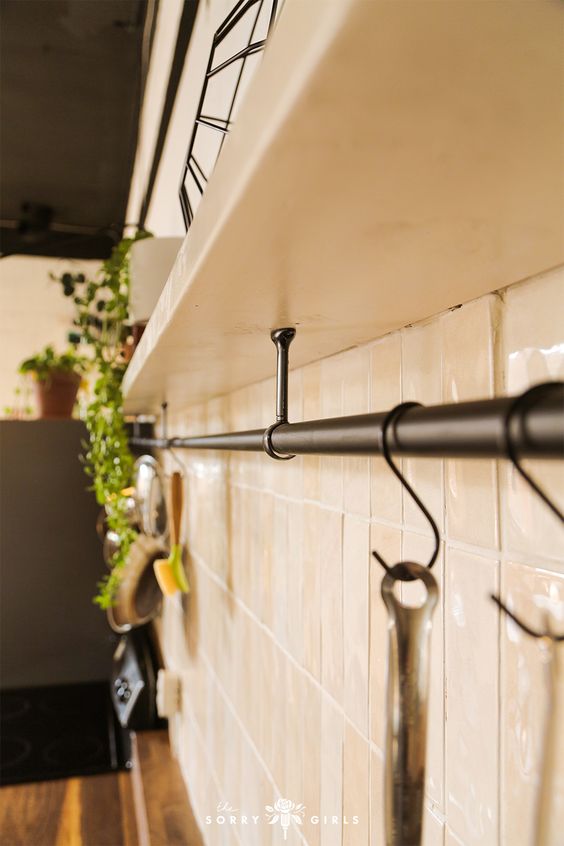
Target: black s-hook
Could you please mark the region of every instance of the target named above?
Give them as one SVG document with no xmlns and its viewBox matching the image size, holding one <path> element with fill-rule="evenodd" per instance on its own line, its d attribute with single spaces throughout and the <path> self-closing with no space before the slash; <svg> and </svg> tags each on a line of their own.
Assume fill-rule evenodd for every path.
<svg viewBox="0 0 564 846">
<path fill-rule="evenodd" d="M 564 384 L 560 382 L 550 382 L 537 385 L 526 391 L 512 402 L 506 414 L 504 425 L 505 444 L 507 457 L 522 477 L 555 515 L 564 523 L 564 514 L 540 486 L 521 465 L 516 447 L 516 440 L 513 435 L 514 431 L 514 420 L 517 414 L 521 435 L 525 435 L 526 411 L 534 405 L 535 399 L 547 393 L 560 393 L 564 403 Z M 548 637 L 556 642 L 564 641 L 564 635 L 557 635 L 547 631 L 541 631 L 533 629 L 516 616 L 502 601 L 499 596 L 492 594 L 491 598 L 506 615 L 514 621 L 525 633 L 534 638 Z"/>
<path fill-rule="evenodd" d="M 426 567 L 432 568 L 438 556 L 440 545 L 440 536 L 438 528 L 432 516 L 420 498 L 395 464 L 392 458 L 388 436 L 391 428 L 395 433 L 395 427 L 400 417 L 409 409 L 422 405 L 416 402 L 404 402 L 393 408 L 387 415 L 382 425 L 382 454 L 390 468 L 427 520 L 431 528 L 433 534 L 435 545 L 429 561 Z M 391 569 L 382 557 L 376 550 L 371 553 L 388 573 Z"/>
<path fill-rule="evenodd" d="M 516 398 L 511 404 L 506 414 L 504 424 L 505 445 L 507 457 L 521 476 L 557 517 L 564 523 L 564 514 L 548 496 L 540 486 L 521 465 L 516 446 L 517 440 L 514 436 L 514 420 L 518 413 L 517 424 L 520 429 L 520 433 L 524 439 L 526 423 L 526 413 L 534 404 L 536 399 L 548 393 L 560 394 L 564 405 L 564 384 L 560 382 L 549 382 L 534 386 Z"/>
</svg>

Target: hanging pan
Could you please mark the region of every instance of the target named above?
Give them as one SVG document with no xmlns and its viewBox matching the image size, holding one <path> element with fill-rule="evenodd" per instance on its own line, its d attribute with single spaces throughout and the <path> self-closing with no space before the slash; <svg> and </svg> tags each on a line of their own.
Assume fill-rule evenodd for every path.
<svg viewBox="0 0 564 846">
<path fill-rule="evenodd" d="M 154 563 L 168 553 L 167 513 L 162 471 L 158 463 L 151 455 L 145 455 L 138 459 L 135 465 L 135 512 L 140 532 L 131 547 L 114 606 L 108 609 L 108 620 L 112 629 L 120 633 L 144 624 L 156 616 L 160 608 L 162 596 L 154 571 Z"/>
<path fill-rule="evenodd" d="M 155 576 L 153 566 L 155 561 L 162 558 L 166 551 L 165 546 L 158 540 L 140 534 L 132 544 L 114 605 L 107 610 L 108 621 L 114 631 L 121 633 L 148 622 L 158 613 L 161 604 L 162 594 Z"/>
</svg>

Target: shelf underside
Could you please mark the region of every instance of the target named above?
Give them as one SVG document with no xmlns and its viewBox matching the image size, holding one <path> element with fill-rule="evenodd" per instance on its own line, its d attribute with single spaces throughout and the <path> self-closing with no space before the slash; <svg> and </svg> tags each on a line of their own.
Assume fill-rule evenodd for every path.
<svg viewBox="0 0 564 846">
<path fill-rule="evenodd" d="M 274 354 L 268 331 L 275 326 L 296 325 L 299 334 L 292 348 L 292 366 L 298 366 L 361 343 L 557 265 L 563 261 L 563 159 L 560 144 L 563 113 L 562 28 L 564 9 L 558 2 L 489 2 L 379 3 L 360 0 L 287 0 L 274 34 L 169 279 L 125 378 L 126 406 L 129 412 L 149 412 L 166 398 L 173 405 L 191 405 L 274 374 Z"/>
</svg>

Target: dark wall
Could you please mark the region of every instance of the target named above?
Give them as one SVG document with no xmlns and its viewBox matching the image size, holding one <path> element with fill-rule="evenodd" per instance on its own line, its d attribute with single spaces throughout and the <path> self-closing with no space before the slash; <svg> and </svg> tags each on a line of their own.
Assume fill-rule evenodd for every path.
<svg viewBox="0 0 564 846">
<path fill-rule="evenodd" d="M 108 678 L 113 644 L 105 616 L 92 602 L 98 580 L 105 572 L 101 547 L 95 528 L 99 508 L 92 493 L 87 490 L 88 482 L 78 458 L 86 431 L 81 421 L 0 421 L 0 684 L 2 688 L 98 680 Z"/>
<path fill-rule="evenodd" d="M 106 258 L 121 234 L 125 217 L 137 140 L 138 117 L 146 72 L 150 31 L 145 30 L 147 1 L 139 0 L 0 0 L 0 168 L 3 176 L 0 196 L 0 243 L 2 252 L 80 258 Z M 38 214 L 37 205 L 52 210 Z"/>
</svg>

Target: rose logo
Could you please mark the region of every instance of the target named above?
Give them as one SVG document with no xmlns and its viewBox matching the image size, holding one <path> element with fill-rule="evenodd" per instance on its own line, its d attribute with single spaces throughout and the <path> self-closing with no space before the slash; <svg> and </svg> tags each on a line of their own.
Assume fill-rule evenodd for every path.
<svg viewBox="0 0 564 846">
<path fill-rule="evenodd" d="M 305 808 L 303 804 L 297 804 L 288 799 L 280 798 L 275 802 L 274 806 L 265 805 L 266 813 L 270 826 L 279 822 L 282 827 L 284 835 L 284 840 L 287 840 L 287 834 L 292 821 L 300 825 L 302 824 L 302 819 L 305 813 Z"/>
</svg>

